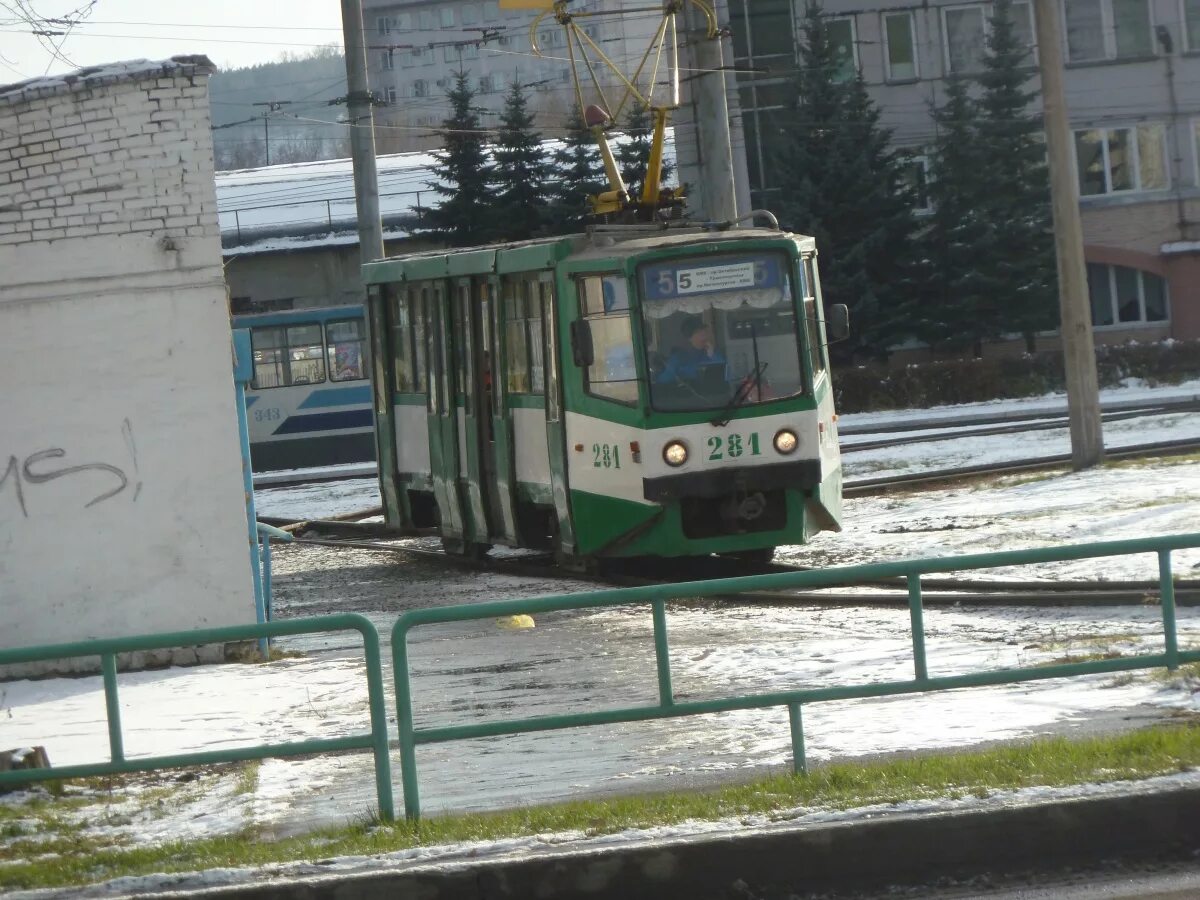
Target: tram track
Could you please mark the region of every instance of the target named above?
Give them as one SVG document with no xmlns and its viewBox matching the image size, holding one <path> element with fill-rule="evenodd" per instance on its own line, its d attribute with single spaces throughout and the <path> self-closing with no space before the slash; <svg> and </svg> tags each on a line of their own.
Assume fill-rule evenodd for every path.
<svg viewBox="0 0 1200 900">
<path fill-rule="evenodd" d="M 450 554 L 438 549 L 405 546 L 392 541 L 312 537 L 326 523 L 344 528 L 347 523 L 307 522 L 304 535 L 294 539 L 296 545 L 388 552 L 462 570 L 531 578 L 572 580 L 607 587 L 640 587 L 714 580 L 755 575 L 773 575 L 803 572 L 805 568 L 781 563 L 756 564 L 725 557 L 690 558 L 684 563 L 674 560 L 620 561 L 589 573 L 570 572 L 555 566 L 549 552 L 474 559 Z M 1026 581 L 925 578 L 921 580 L 923 603 L 928 606 L 1019 606 L 1042 607 L 1157 605 L 1159 588 L 1156 581 Z M 907 606 L 909 590 L 903 578 L 886 581 L 867 581 L 818 590 L 776 589 L 736 593 L 709 599 L 727 603 L 821 606 Z M 1178 606 L 1200 606 L 1200 579 L 1175 581 L 1175 601 Z"/>
</svg>

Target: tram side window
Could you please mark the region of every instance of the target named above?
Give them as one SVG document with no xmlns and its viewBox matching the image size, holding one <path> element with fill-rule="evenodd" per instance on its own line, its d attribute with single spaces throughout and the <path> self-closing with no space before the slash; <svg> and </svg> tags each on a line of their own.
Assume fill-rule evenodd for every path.
<svg viewBox="0 0 1200 900">
<path fill-rule="evenodd" d="M 595 362 L 585 370 L 586 391 L 590 394 L 626 404 L 635 404 L 638 397 L 638 388 L 629 311 L 628 283 L 622 273 L 581 277 L 577 283 L 584 316 L 590 327 Z"/>
<path fill-rule="evenodd" d="M 261 389 L 287 385 L 286 344 L 283 328 L 251 328 L 251 335 L 254 363 L 254 376 L 250 386 L 255 389 Z"/>
<path fill-rule="evenodd" d="M 506 353 L 506 388 L 509 393 L 529 394 L 544 392 L 544 342 L 539 284 L 536 275 L 521 275 L 506 279 L 503 286 Z"/>
<path fill-rule="evenodd" d="M 311 384 L 325 381 L 324 342 L 321 324 L 289 326 L 287 332 L 288 349 L 291 384 Z"/>
<path fill-rule="evenodd" d="M 393 311 L 392 341 L 395 376 L 395 391 L 402 393 L 418 392 L 422 390 L 425 350 L 425 325 L 419 297 L 415 289 L 402 289 L 393 300 Z"/>
<path fill-rule="evenodd" d="M 251 386 L 256 389 L 325 382 L 324 354 L 325 350 L 322 325 L 314 324 L 297 326 L 256 328 L 250 329 L 255 366 L 255 374 Z"/>
<path fill-rule="evenodd" d="M 331 321 L 326 324 L 328 363 L 331 381 L 341 381 L 360 380 L 366 377 L 366 347 L 364 321 L 357 319 L 339 321 Z"/>
<path fill-rule="evenodd" d="M 822 338 L 822 332 L 818 318 L 818 313 L 815 292 L 814 270 L 812 257 L 804 258 L 804 308 L 808 348 L 814 382 L 819 373 L 824 371 L 824 354 L 821 346 Z"/>
</svg>

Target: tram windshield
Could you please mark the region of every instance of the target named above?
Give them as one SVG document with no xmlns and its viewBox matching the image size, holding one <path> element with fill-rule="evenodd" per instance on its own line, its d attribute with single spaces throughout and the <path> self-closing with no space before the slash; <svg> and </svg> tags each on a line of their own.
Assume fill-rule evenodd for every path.
<svg viewBox="0 0 1200 900">
<path fill-rule="evenodd" d="M 751 405 L 797 394 L 804 388 L 789 262 L 784 253 L 763 252 L 685 257 L 643 265 L 639 272 L 652 408 L 665 411 L 704 410 Z"/>
</svg>

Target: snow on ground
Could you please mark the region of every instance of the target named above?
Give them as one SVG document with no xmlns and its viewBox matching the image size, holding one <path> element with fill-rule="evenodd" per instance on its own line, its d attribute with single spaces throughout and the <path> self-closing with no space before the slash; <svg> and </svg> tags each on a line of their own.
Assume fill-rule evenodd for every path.
<svg viewBox="0 0 1200 900">
<path fill-rule="evenodd" d="M 821 536 L 807 547 L 782 548 L 781 557 L 809 566 L 1028 547 L 1196 530 L 1200 462 L 1183 458 L 1075 473 L 1012 476 L 989 485 L 847 501 L 845 531 Z M 692 785 L 786 764 L 790 753 L 786 712 L 776 709 L 422 746 L 417 755 L 425 812 L 544 802 L 574 796 Z M 539 615 L 535 629 L 512 631 L 486 620 L 418 629 L 409 637 L 417 725 L 653 703 L 656 696 L 651 622 L 646 608 L 630 608 Z M 263 665 L 232 665 L 125 674 L 120 678 L 126 752 L 134 756 L 342 735 L 367 729 L 365 681 L 355 634 L 288 639 L 280 644 L 308 655 Z M 681 700 L 907 678 L 913 673 L 907 609 L 693 603 L 672 606 L 669 617 L 674 688 Z M 812 705 L 804 713 L 809 758 L 817 761 L 974 744 L 1051 733 L 1085 733 L 1127 726 L 1126 719 L 1154 709 L 1200 709 L 1194 683 L 1137 674 L 1039 682 L 1018 686 Z M 295 616 L 354 609 L 371 616 L 384 634 L 402 610 L 593 588 L 581 582 L 460 572 L 427 560 L 373 551 L 292 545 L 276 549 L 276 615 Z M 1162 643 L 1158 607 L 931 609 L 925 612 L 931 675 L 1042 663 L 1106 652 L 1154 652 Z M 148 841 L 187 819 L 191 833 L 216 833 L 254 822 L 282 834 L 357 817 L 376 804 L 370 755 L 266 761 L 252 793 L 227 792 L 216 808 L 188 807 L 141 825 Z M 56 765 L 107 758 L 103 695 L 98 677 L 13 682 L 0 686 L 4 746 L 43 744 Z M 257 491 L 262 514 L 316 517 L 375 504 L 374 481 L 341 482 Z M 998 574 L 1023 578 L 1151 578 L 1158 572 L 1153 557 L 1050 565 Z M 899 447 L 879 459 L 896 468 L 916 464 L 932 446 L 944 460 L 952 451 L 944 444 Z M 1163 416 L 1140 439 L 1167 440 L 1192 427 L 1187 416 Z M 1200 609 L 1179 610 L 1180 639 L 1184 647 L 1200 647 Z M 1022 456 L 1030 455 L 1025 437 L 970 438 Z M 1177 570 L 1189 575 L 1200 553 L 1176 553 Z"/>
</svg>

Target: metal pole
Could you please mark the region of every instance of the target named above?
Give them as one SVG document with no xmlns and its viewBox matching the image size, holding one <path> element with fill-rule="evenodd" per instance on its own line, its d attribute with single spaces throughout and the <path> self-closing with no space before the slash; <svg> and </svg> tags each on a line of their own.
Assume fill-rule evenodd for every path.
<svg viewBox="0 0 1200 900">
<path fill-rule="evenodd" d="M 265 160 L 265 165 L 270 167 L 269 142 L 269 112 L 263 112 L 264 124 L 264 138 Z"/>
<path fill-rule="evenodd" d="M 1088 296 L 1078 192 L 1071 156 L 1073 149 L 1063 90 L 1063 65 L 1057 3 L 1041 0 L 1034 5 L 1044 116 L 1060 294 L 1061 336 L 1066 378 L 1073 467 L 1078 470 L 1094 466 L 1102 461 L 1104 452 L 1093 336 Z"/>
</svg>

